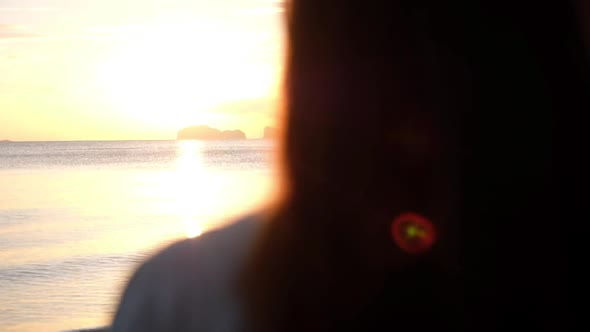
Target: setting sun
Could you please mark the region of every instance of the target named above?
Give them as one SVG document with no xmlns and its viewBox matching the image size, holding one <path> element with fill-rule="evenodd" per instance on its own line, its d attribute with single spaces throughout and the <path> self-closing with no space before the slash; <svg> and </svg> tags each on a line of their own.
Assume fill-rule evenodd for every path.
<svg viewBox="0 0 590 332">
<path fill-rule="evenodd" d="M 259 61 L 254 56 L 256 43 L 246 34 L 233 31 L 224 31 L 220 26 L 192 23 L 160 23 L 142 27 L 138 30 L 127 30 L 126 34 L 130 41 L 114 49 L 98 67 L 98 78 L 106 97 L 117 111 L 134 121 L 173 125 L 177 127 L 193 123 L 214 123 L 217 117 L 212 111 L 214 107 L 228 101 L 266 97 L 272 93 L 276 82 L 275 68 Z"/>
</svg>

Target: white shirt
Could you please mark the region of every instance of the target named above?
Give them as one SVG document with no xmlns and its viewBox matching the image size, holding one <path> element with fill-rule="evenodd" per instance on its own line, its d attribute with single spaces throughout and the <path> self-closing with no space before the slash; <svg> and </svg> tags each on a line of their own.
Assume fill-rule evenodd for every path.
<svg viewBox="0 0 590 332">
<path fill-rule="evenodd" d="M 254 241 L 259 222 L 257 217 L 247 217 L 227 227 L 204 234 L 197 238 L 184 240 L 171 245 L 144 263 L 135 273 L 128 284 L 120 303 L 112 325 L 112 332 L 188 331 L 229 332 L 239 331 L 241 327 L 239 307 L 235 287 L 238 275 Z"/>
</svg>

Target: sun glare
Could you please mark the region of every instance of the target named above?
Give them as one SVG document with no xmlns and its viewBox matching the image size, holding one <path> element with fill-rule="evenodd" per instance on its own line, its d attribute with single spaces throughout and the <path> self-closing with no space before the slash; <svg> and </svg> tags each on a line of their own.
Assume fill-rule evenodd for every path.
<svg viewBox="0 0 590 332">
<path fill-rule="evenodd" d="M 178 146 L 177 173 L 176 184 L 174 188 L 175 192 L 177 208 L 177 212 L 184 221 L 186 237 L 193 238 L 200 235 L 203 231 L 204 226 L 197 218 L 209 204 L 205 189 L 207 184 L 204 168 L 202 161 L 202 153 L 203 143 L 199 141 L 182 140 L 177 142 Z"/>
<path fill-rule="evenodd" d="M 195 223 L 187 223 L 187 227 L 186 234 L 187 238 L 194 238 L 200 236 L 202 233 L 202 228 L 198 227 Z"/>
<path fill-rule="evenodd" d="M 225 30 L 221 27 L 204 23 L 199 24 L 157 23 L 126 31 L 127 37 L 105 60 L 99 67 L 98 72 L 99 83 L 117 112 L 124 116 L 140 122 L 181 127 L 190 124 L 211 122 L 213 115 L 207 112 L 215 106 L 229 101 L 267 96 L 273 89 L 273 70 L 272 65 L 257 58 L 255 43 L 250 35 L 237 31 Z"/>
</svg>

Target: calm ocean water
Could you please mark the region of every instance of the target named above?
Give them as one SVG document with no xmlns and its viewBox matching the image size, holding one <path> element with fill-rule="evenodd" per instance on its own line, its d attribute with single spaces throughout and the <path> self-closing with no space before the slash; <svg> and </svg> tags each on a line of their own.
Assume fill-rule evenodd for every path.
<svg viewBox="0 0 590 332">
<path fill-rule="evenodd" d="M 120 141 L 98 142 L 26 142 L 0 143 L 0 331 L 59 331 L 106 325 L 114 310 L 120 292 L 131 272 L 148 254 L 177 239 L 195 236 L 208 229 L 220 226 L 238 216 L 261 205 L 270 193 L 273 176 L 272 155 L 275 149 L 274 142 L 265 140 L 239 141 Z"/>
</svg>

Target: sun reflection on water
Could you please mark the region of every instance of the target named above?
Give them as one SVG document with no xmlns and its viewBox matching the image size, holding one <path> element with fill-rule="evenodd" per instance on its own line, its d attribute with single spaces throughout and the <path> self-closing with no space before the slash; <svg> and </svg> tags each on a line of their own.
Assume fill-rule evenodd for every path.
<svg viewBox="0 0 590 332">
<path fill-rule="evenodd" d="M 264 205 L 265 200 L 271 189 L 272 173 L 268 170 L 250 170 L 246 172 L 239 169 L 224 169 L 218 165 L 217 156 L 209 156 L 207 151 L 219 149 L 218 142 L 213 142 L 190 140 L 178 140 L 176 144 L 177 153 L 176 166 L 172 176 L 172 180 L 160 187 L 170 205 L 171 211 L 177 221 L 173 227 L 179 227 L 182 231 L 181 236 L 192 238 L 196 237 L 209 230 L 219 227 L 238 218 L 245 213 L 259 209 Z"/>
<path fill-rule="evenodd" d="M 175 186 L 177 201 L 177 212 L 184 222 L 185 228 L 185 235 L 189 238 L 200 236 L 204 229 L 204 225 L 196 219 L 200 212 L 209 205 L 208 196 L 205 189 L 210 185 L 206 170 L 203 163 L 203 142 L 191 140 L 182 140 L 177 143 L 178 154 L 176 175 L 176 186 Z"/>
</svg>

